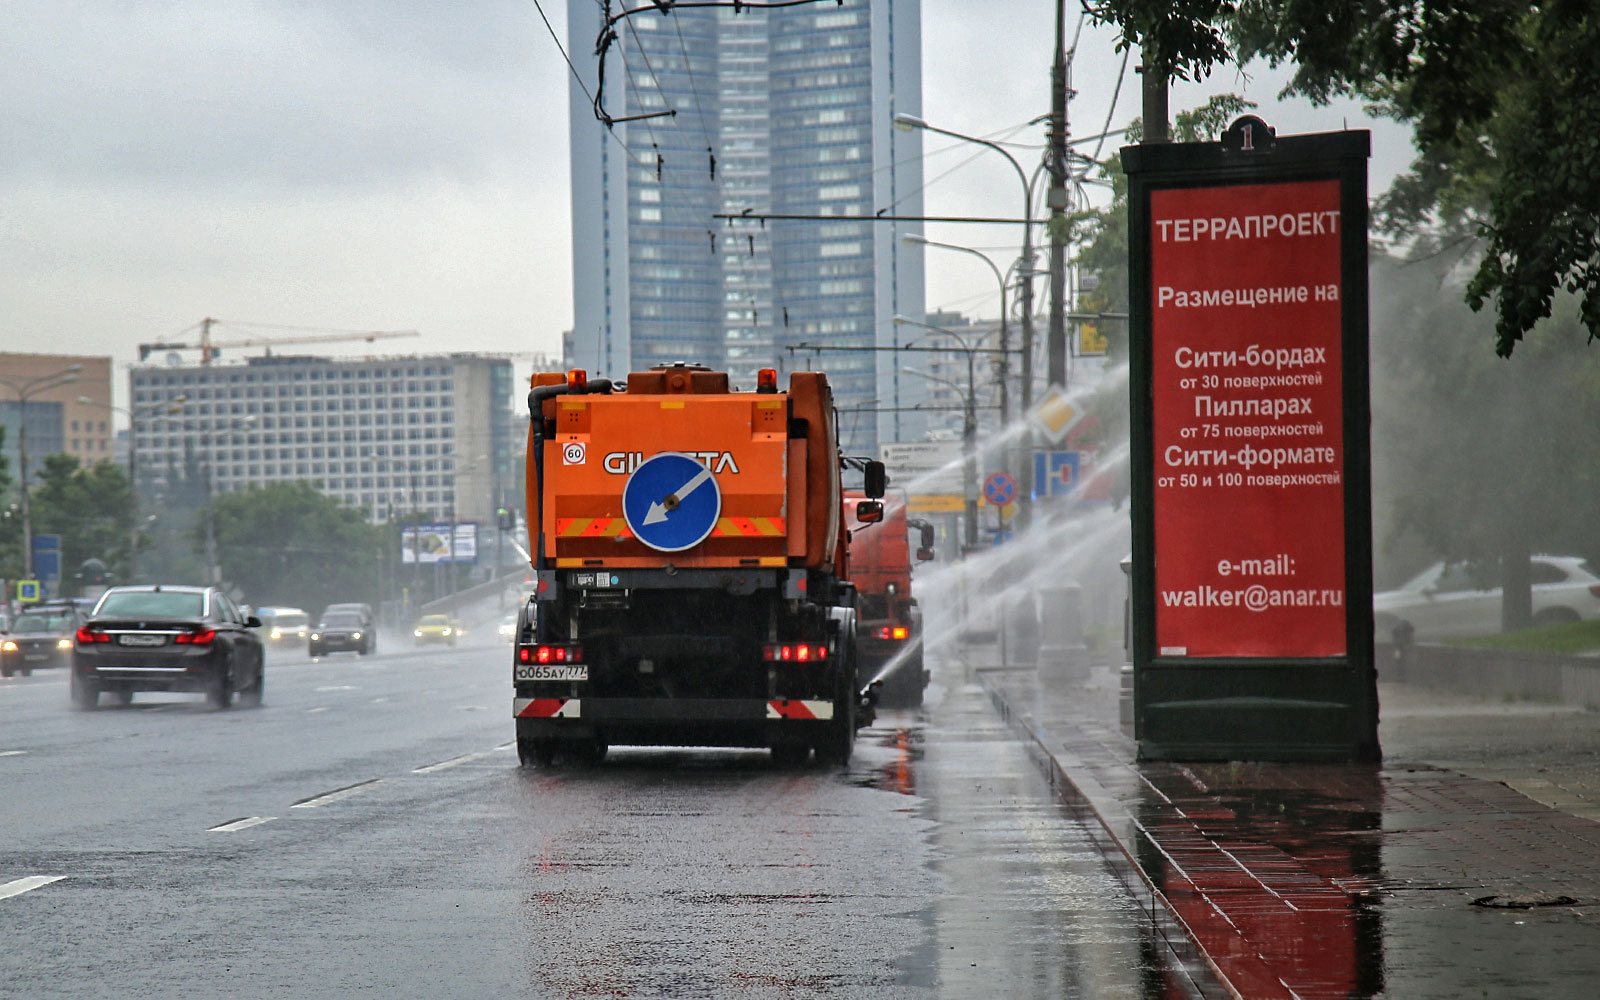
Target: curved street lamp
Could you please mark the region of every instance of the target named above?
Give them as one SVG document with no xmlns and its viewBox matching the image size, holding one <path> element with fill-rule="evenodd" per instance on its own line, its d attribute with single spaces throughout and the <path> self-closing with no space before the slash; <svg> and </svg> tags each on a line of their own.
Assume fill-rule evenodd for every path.
<svg viewBox="0 0 1600 1000">
<path fill-rule="evenodd" d="M 28 460 L 26 446 L 26 409 L 28 399 L 37 393 L 75 382 L 84 365 L 74 364 L 54 372 L 21 382 L 7 378 L 0 378 L 0 382 L 17 395 L 19 409 L 18 439 L 20 478 L 20 499 L 22 523 L 22 544 L 24 560 L 24 578 L 31 581 L 34 576 L 28 478 Z"/>
<path fill-rule="evenodd" d="M 931 240 L 919 234 L 908 233 L 901 236 L 901 242 L 910 245 L 925 245 L 965 253 L 978 258 L 988 266 L 996 278 L 1000 297 L 1000 327 L 999 392 L 1002 427 L 1010 423 L 1009 408 L 1009 341 L 1006 281 L 1003 273 L 988 255 L 969 247 Z"/>
<path fill-rule="evenodd" d="M 1022 186 L 1024 199 L 1023 224 L 1022 266 L 1019 270 L 1022 314 L 1021 408 L 1025 415 L 1031 408 L 1032 394 L 1034 342 L 1033 319 L 1033 276 L 1032 211 L 1035 175 L 1030 176 L 1012 154 L 997 142 L 937 127 L 914 115 L 900 112 L 893 117 L 894 127 L 904 130 L 920 129 L 989 148 L 1005 157 L 1016 173 Z M 1021 487 L 1018 498 L 1022 524 L 1026 524 L 1032 493 L 1032 433 L 1025 431 L 1023 441 L 1025 454 L 1018 470 Z"/>
</svg>

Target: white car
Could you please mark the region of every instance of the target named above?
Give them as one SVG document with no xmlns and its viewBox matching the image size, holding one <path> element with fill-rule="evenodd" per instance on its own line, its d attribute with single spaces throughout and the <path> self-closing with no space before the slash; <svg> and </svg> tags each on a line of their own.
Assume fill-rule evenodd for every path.
<svg viewBox="0 0 1600 1000">
<path fill-rule="evenodd" d="M 1448 637 L 1465 637 L 1495 634 L 1501 631 L 1502 591 L 1499 585 L 1484 589 L 1465 564 L 1435 563 L 1398 588 L 1374 594 L 1375 630 L 1378 641 L 1389 641 L 1396 627 L 1408 622 L 1416 640 L 1430 641 Z M 1534 624 L 1547 625 L 1600 617 L 1600 575 L 1581 557 L 1537 555 L 1530 558 Z"/>
</svg>

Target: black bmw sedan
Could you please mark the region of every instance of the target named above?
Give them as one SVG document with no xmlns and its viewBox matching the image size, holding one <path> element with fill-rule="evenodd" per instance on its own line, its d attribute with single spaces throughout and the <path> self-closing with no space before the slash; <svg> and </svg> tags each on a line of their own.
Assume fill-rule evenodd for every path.
<svg viewBox="0 0 1600 1000">
<path fill-rule="evenodd" d="M 138 691 L 200 692 L 214 708 L 228 708 L 236 691 L 242 704 L 259 705 L 264 691 L 264 658 L 257 617 L 244 614 L 225 593 L 214 587 L 145 585 L 115 587 L 106 591 L 76 635 L 70 684 L 73 703 L 82 710 L 96 707 L 103 692 L 118 704 L 128 704 Z"/>
</svg>

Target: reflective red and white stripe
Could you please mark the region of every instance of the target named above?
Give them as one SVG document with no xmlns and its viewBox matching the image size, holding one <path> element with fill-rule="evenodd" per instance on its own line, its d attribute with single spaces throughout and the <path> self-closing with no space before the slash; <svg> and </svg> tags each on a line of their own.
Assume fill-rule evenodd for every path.
<svg viewBox="0 0 1600 1000">
<path fill-rule="evenodd" d="M 833 716 L 833 705 L 831 701 L 781 699 L 767 702 L 767 719 L 808 720 L 831 720 Z"/>
<path fill-rule="evenodd" d="M 581 699 L 559 698 L 514 698 L 514 718 L 579 718 L 581 714 Z"/>
</svg>

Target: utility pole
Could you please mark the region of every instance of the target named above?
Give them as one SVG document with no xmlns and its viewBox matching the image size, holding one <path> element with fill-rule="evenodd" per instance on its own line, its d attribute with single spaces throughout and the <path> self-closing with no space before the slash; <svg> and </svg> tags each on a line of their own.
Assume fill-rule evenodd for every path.
<svg viewBox="0 0 1600 1000">
<path fill-rule="evenodd" d="M 1055 32 L 1055 56 L 1052 71 L 1052 104 L 1050 127 L 1048 164 L 1050 179 L 1048 193 L 1050 253 L 1049 265 L 1051 298 L 1047 350 L 1047 382 L 1065 387 L 1067 383 L 1067 346 L 1065 326 L 1066 304 L 1064 218 L 1067 205 L 1067 144 L 1068 130 L 1067 107 L 1069 83 L 1064 38 L 1064 0 L 1057 0 Z M 1031 470 L 1033 457 L 1030 452 L 1026 465 Z"/>
</svg>

